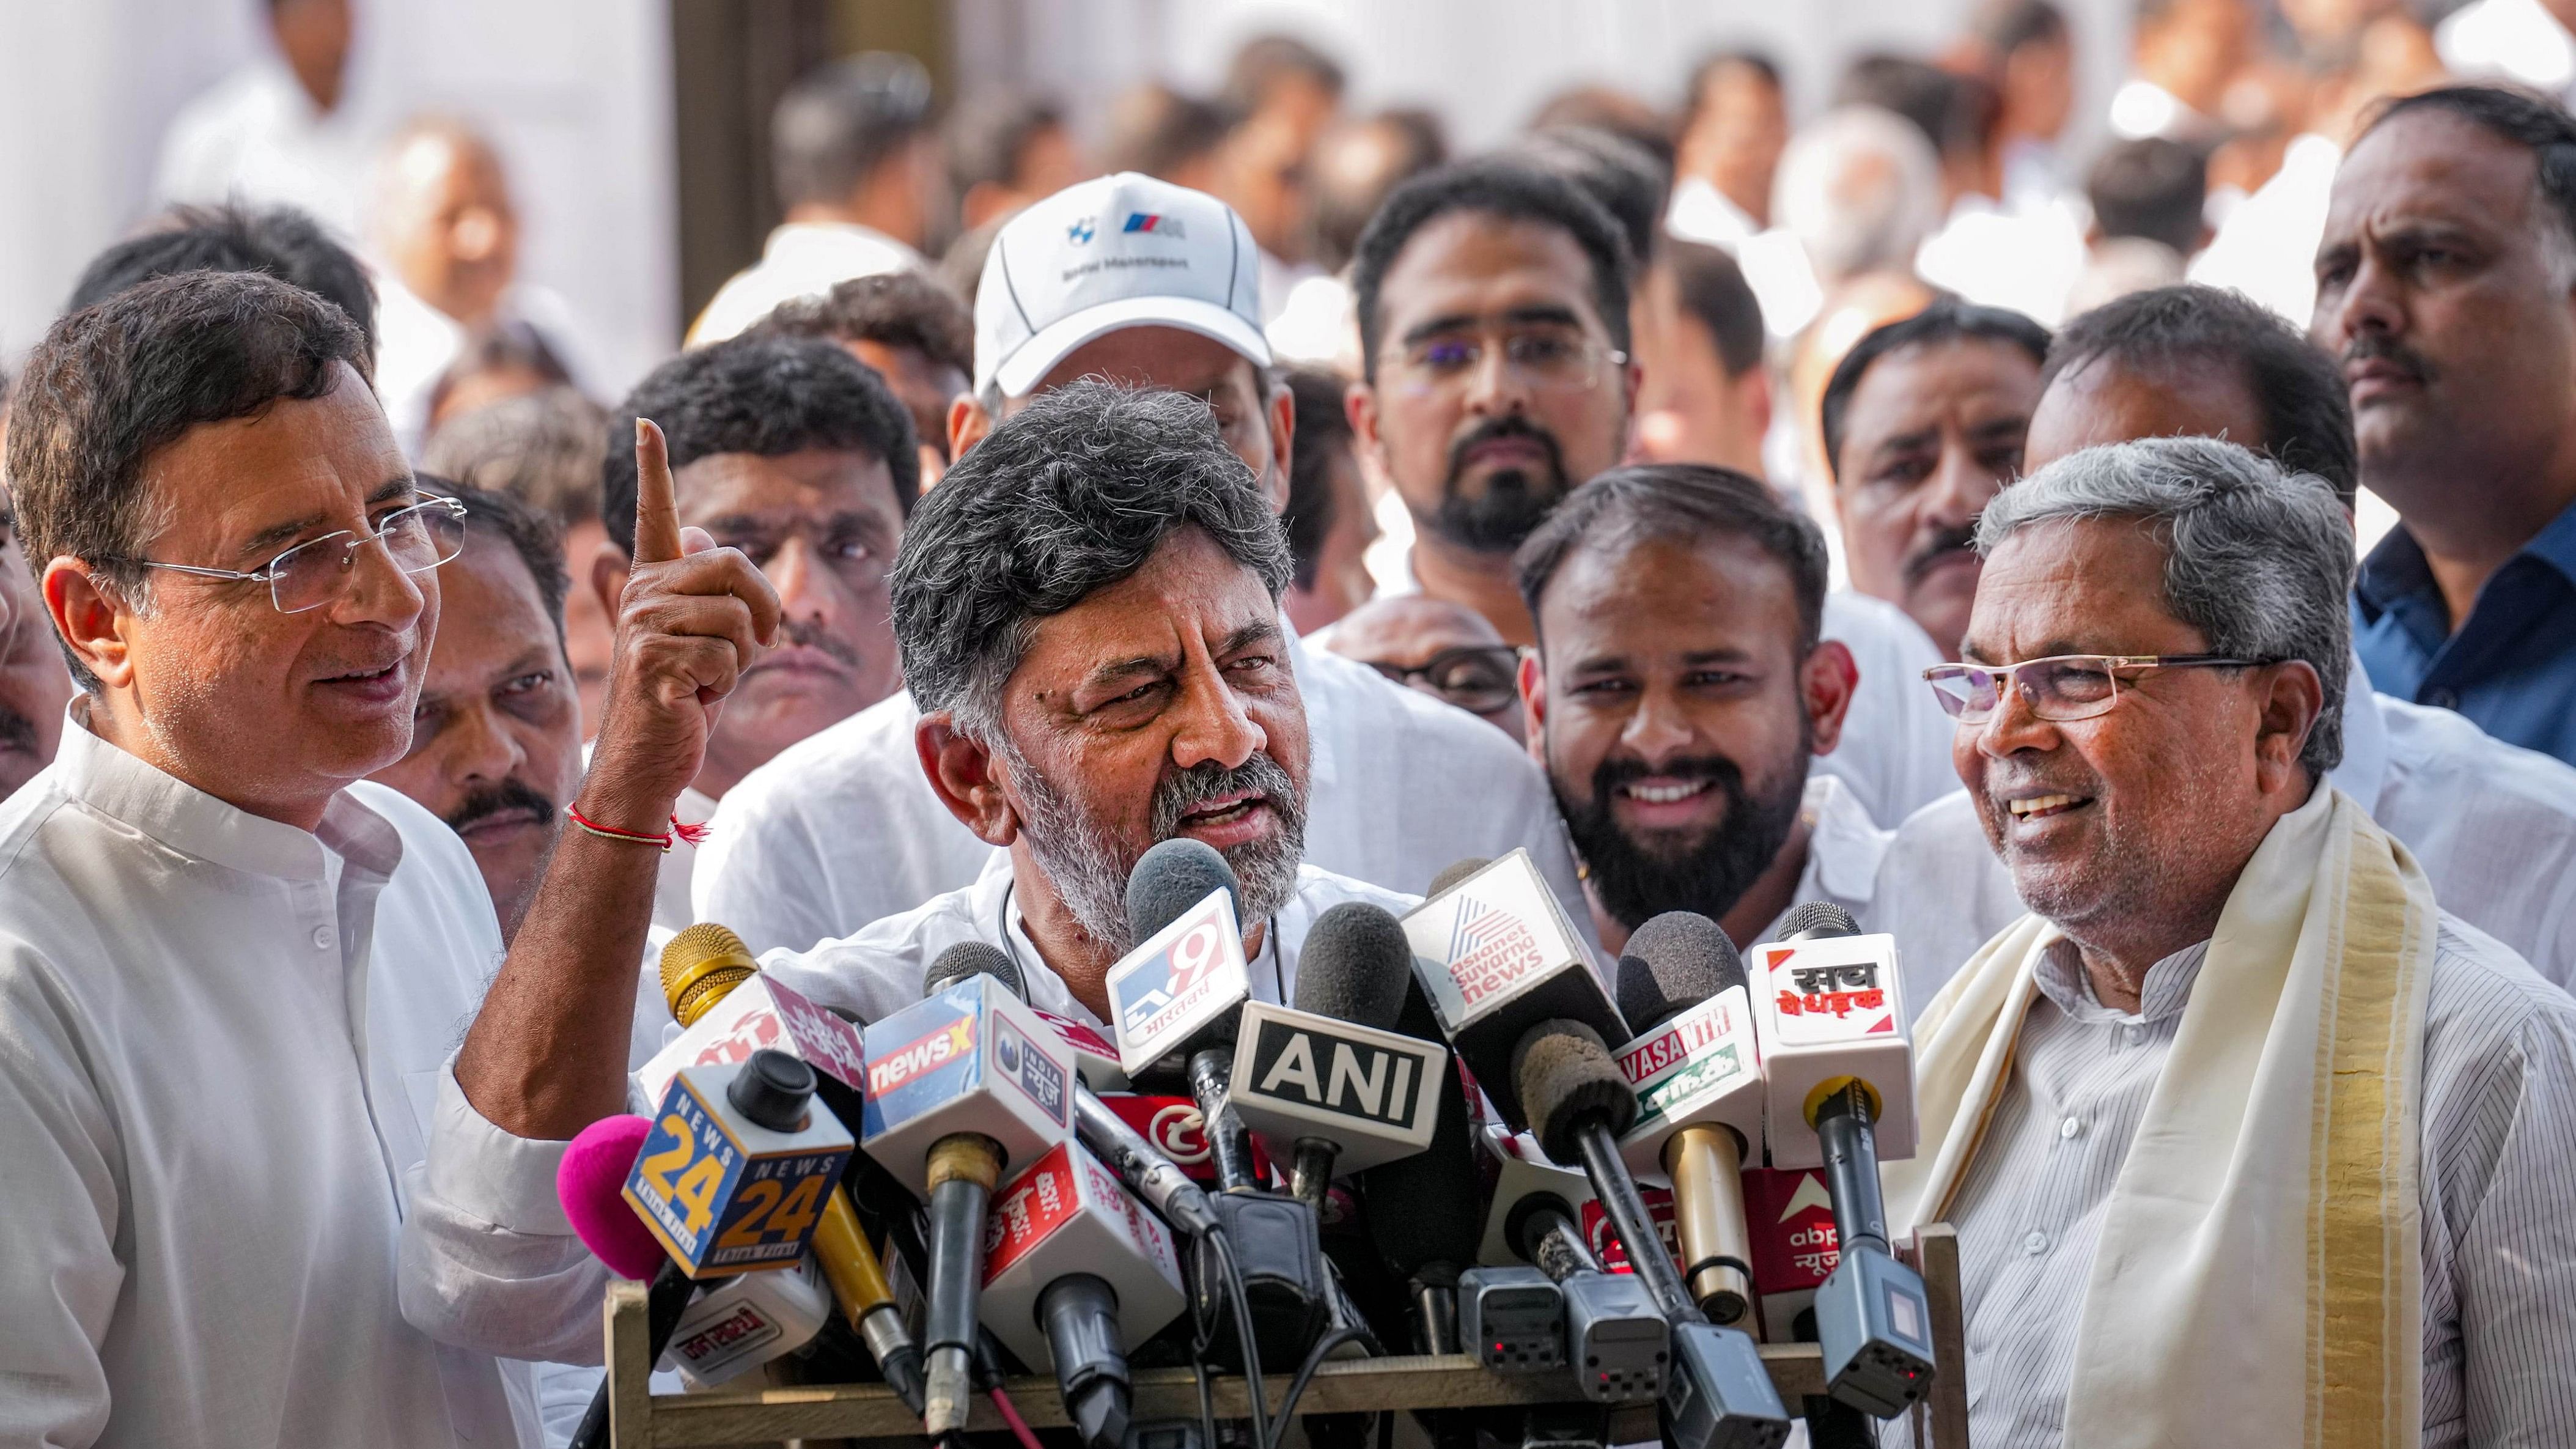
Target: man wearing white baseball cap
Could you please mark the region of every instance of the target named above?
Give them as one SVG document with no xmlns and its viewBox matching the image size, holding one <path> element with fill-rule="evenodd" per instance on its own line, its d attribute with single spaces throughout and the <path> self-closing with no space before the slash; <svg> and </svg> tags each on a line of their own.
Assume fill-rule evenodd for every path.
<svg viewBox="0 0 2576 1449">
<path fill-rule="evenodd" d="M 1257 249 L 1242 220 L 1214 197 L 1124 172 L 1073 186 L 1021 212 L 998 234 L 977 293 L 976 394 L 951 406 L 951 449 L 960 456 L 1032 395 L 1087 375 L 1188 393 L 1208 400 L 1226 444 L 1256 474 L 1276 507 L 1285 503 L 1294 409 L 1261 333 Z M 757 951 L 838 937 L 974 881 L 995 852 L 950 815 L 925 777 L 913 736 L 920 712 L 905 692 L 792 746 L 727 792 L 700 860 L 696 914 L 731 926 Z M 1313 753 L 1305 859 L 1323 869 L 1398 891 L 1418 892 L 1453 861 L 1527 846 L 1576 921 L 1588 921 L 1569 848 L 1543 777 L 1509 739 L 1476 717 L 1393 683 L 1364 665 L 1291 643 Z"/>
</svg>

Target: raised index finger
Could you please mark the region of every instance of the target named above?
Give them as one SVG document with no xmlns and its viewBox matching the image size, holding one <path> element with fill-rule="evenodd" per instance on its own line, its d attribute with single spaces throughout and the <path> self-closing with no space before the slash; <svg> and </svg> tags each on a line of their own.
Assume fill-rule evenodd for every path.
<svg viewBox="0 0 2576 1449">
<path fill-rule="evenodd" d="M 633 561 L 638 564 L 666 562 L 679 559 L 683 552 L 674 486 L 668 462 L 666 439 L 657 425 L 648 419 L 637 417 L 635 435 L 637 487 Z"/>
</svg>

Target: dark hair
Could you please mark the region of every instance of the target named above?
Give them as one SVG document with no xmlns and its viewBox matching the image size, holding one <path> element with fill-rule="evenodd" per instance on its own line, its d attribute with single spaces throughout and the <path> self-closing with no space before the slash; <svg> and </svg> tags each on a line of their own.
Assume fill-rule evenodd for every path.
<svg viewBox="0 0 2576 1449">
<path fill-rule="evenodd" d="M 2021 348 L 2035 365 L 2045 362 L 2051 340 L 2047 329 L 2023 314 L 2003 308 L 1974 305 L 1944 295 L 1913 316 L 1880 326 L 1866 335 L 1844 356 L 1827 385 L 1821 403 L 1821 423 L 1829 469 L 1838 474 L 1849 403 L 1869 368 L 1883 356 L 1906 347 L 1969 340 L 1996 342 Z"/>
<path fill-rule="evenodd" d="M 821 65 L 800 76 L 781 97 L 772 114 L 771 136 L 773 177 L 781 206 L 844 203 L 882 162 L 932 125 L 932 88 L 928 73 L 917 59 L 895 52 L 864 52 Z"/>
<path fill-rule="evenodd" d="M 1352 434 L 1344 402 L 1346 386 L 1340 374 L 1313 367 L 1292 367 L 1282 370 L 1293 400 L 1295 446 L 1292 453 L 1288 502 L 1282 518 L 1294 564 L 1294 582 L 1303 589 L 1313 587 L 1324 545 L 1335 523 L 1338 500 L 1334 486 L 1333 462 L 1352 457 Z"/>
<path fill-rule="evenodd" d="M 1834 105 L 1871 105 L 1893 112 L 1916 125 L 1944 159 L 1966 152 L 1983 151 L 1999 118 L 1999 98 L 1990 85 L 1916 58 L 1886 53 L 1860 56 L 1847 68 L 1833 95 Z"/>
<path fill-rule="evenodd" d="M 619 547 L 632 555 L 638 483 L 632 442 L 636 418 L 651 418 L 666 436 L 669 464 L 675 471 L 703 457 L 734 452 L 770 458 L 807 449 L 860 450 L 886 463 L 898 504 L 909 514 L 918 493 L 919 458 L 909 415 L 876 372 L 833 343 L 816 339 L 744 335 L 682 353 L 649 373 L 611 418 L 603 470 L 603 524 Z"/>
<path fill-rule="evenodd" d="M 2439 111 L 2459 117 L 2532 152 L 2539 195 L 2562 229 L 2564 240 L 2576 245 L 2576 118 L 2554 101 L 2517 88 L 2492 85 L 2465 85 L 2439 88 L 2393 99 L 2379 108 L 2361 135 L 2366 136 L 2401 116 L 2422 111 Z"/>
<path fill-rule="evenodd" d="M 419 460 L 422 471 L 452 480 L 471 491 L 505 494 L 551 518 L 561 530 L 600 519 L 606 412 L 572 387 L 560 387 L 500 400 L 460 414 L 439 425 L 428 437 Z"/>
<path fill-rule="evenodd" d="M 1576 125 L 1547 128 L 1526 136 L 1500 153 L 1573 181 L 1619 222 L 1633 266 L 1642 269 L 1657 251 L 1672 178 L 1670 163 L 1618 133 L 1590 126 Z"/>
<path fill-rule="evenodd" d="M 2178 285 L 2132 293 L 2067 321 L 2049 348 L 2041 373 L 2043 391 L 2059 377 L 2104 362 L 2117 369 L 2156 373 L 2232 371 L 2250 395 L 2262 420 L 2262 438 L 2228 440 L 2265 453 L 2286 470 L 2314 474 L 2330 483 L 2348 510 L 2354 505 L 2359 471 L 2355 430 L 2347 389 L 2335 360 L 2315 346 L 2295 325 L 2237 292 L 2198 285 Z"/>
<path fill-rule="evenodd" d="M 1717 534 L 1745 539 L 1782 563 L 1791 576 L 1800 622 L 1799 657 L 1804 657 L 1819 641 L 1829 568 L 1825 540 L 1814 522 L 1782 502 L 1767 484 L 1732 469 L 1694 464 L 1649 464 L 1613 468 L 1573 492 L 1519 548 L 1512 559 L 1516 583 L 1534 622 L 1546 589 L 1567 559 L 1583 548 L 1623 548 L 1648 539 L 1700 540 Z"/>
<path fill-rule="evenodd" d="M 1308 80 L 1332 96 L 1340 97 L 1346 86 L 1344 71 L 1330 56 L 1306 42 L 1281 33 L 1256 37 L 1239 48 L 1229 66 L 1223 94 L 1227 103 L 1241 113 L 1259 110 L 1279 83 L 1292 77 Z"/>
<path fill-rule="evenodd" d="M 950 175 L 960 195 L 976 185 L 989 183 L 1009 187 L 1017 186 L 1026 149 L 1037 137 L 1066 124 L 1062 106 L 1043 96 L 998 92 L 977 96 L 952 112 L 945 129 Z"/>
<path fill-rule="evenodd" d="M 1777 91 L 1783 88 L 1782 73 L 1777 63 L 1769 54 L 1753 48 L 1738 47 L 1718 50 L 1704 57 L 1691 71 L 1682 112 L 1675 127 L 1676 136 L 1687 132 L 1698 120 L 1705 104 L 1707 88 L 1717 75 L 1726 69 L 1737 68 L 1751 71 Z"/>
<path fill-rule="evenodd" d="M 2200 150 L 2170 139 L 2146 137 L 2116 143 L 2103 152 L 2087 176 L 2086 191 L 2100 230 L 2105 238 L 2140 237 L 2163 243 L 2186 258 L 2198 248 L 2204 226 L 2203 211 L 2206 198 L 2206 159 Z"/>
<path fill-rule="evenodd" d="M 1634 94 L 1610 85 L 1575 85 L 1552 95 L 1535 111 L 1524 129 L 1530 133 L 1579 127 L 1608 132 L 1633 143 L 1651 154 L 1660 168 L 1669 173 L 1675 159 L 1675 143 L 1669 118 Z"/>
<path fill-rule="evenodd" d="M 2049 0 L 1988 0 L 1973 14 L 1969 30 L 2000 60 L 2029 45 L 2045 42 L 2064 42 L 2071 33 L 2063 12 Z"/>
<path fill-rule="evenodd" d="M 350 318 L 363 338 L 366 360 L 355 365 L 371 376 L 377 343 L 373 286 L 363 265 L 308 214 L 289 206 L 255 207 L 234 204 L 175 207 L 154 220 L 146 229 L 103 250 L 83 271 L 64 310 L 76 312 L 150 279 L 189 271 L 254 272 L 278 278 L 332 302 Z"/>
<path fill-rule="evenodd" d="M 906 683 L 923 711 L 950 710 L 966 733 L 989 741 L 997 728 L 1001 687 L 1026 651 L 1036 619 L 1063 611 L 1142 568 L 1167 535 L 1185 526 L 1202 529 L 1234 560 L 1257 573 L 1275 600 L 1289 583 L 1293 566 L 1283 530 L 1249 469 L 1224 444 L 1203 401 L 1185 395 L 1084 380 L 1041 392 L 964 455 L 922 502 L 906 531 L 892 578 L 892 618 Z"/>
<path fill-rule="evenodd" d="M 543 334 L 525 321 L 504 319 L 469 336 L 435 382 L 428 398 L 427 415 L 435 419 L 444 409 L 449 396 L 459 384 L 479 374 L 515 370 L 530 372 L 550 386 L 569 386 L 573 381 L 570 371 Z"/>
<path fill-rule="evenodd" d="M 509 494 L 479 489 L 424 471 L 416 477 L 421 493 L 455 498 L 466 505 L 465 527 L 469 535 L 480 534 L 502 540 L 516 553 L 532 579 L 548 619 L 552 622 L 559 647 L 564 641 L 564 609 L 569 583 L 561 536 L 552 520 Z"/>
<path fill-rule="evenodd" d="M 146 572 L 137 562 L 157 512 L 142 475 L 149 459 L 197 426 L 258 415 L 280 399 L 318 400 L 335 385 L 334 362 L 366 372 L 366 340 L 345 312 L 309 291 L 261 273 L 193 271 L 142 282 L 55 321 L 27 361 L 10 414 L 6 467 L 30 565 L 39 572 L 54 556 L 78 557 L 119 588 L 142 597 Z M 95 690 L 98 680 L 74 659 L 71 671 L 84 688 Z"/>
<path fill-rule="evenodd" d="M 838 283 L 826 294 L 792 299 L 781 304 L 747 331 L 758 335 L 815 338 L 843 342 L 861 341 L 918 351 L 935 365 L 953 368 L 971 379 L 973 371 L 973 321 L 965 305 L 944 286 L 917 272 L 904 271 L 860 277 Z"/>
<path fill-rule="evenodd" d="M 1506 159 L 1478 159 L 1448 165 L 1409 180 L 1392 193 L 1361 236 L 1353 264 L 1351 287 L 1363 345 L 1363 373 L 1373 381 L 1383 327 L 1380 291 L 1386 275 L 1414 234 L 1430 223 L 1454 213 L 1475 213 L 1507 221 L 1523 221 L 1558 228 L 1576 243 L 1592 265 L 1594 305 L 1616 348 L 1629 348 L 1628 300 L 1631 262 L 1619 224 L 1581 188 L 1562 178 Z"/>
<path fill-rule="evenodd" d="M 1734 256 L 1721 248 L 1675 238 L 1667 241 L 1659 263 L 1671 274 L 1678 304 L 1706 327 L 1714 341 L 1727 376 L 1738 378 L 1762 362 L 1767 332 L 1759 300 L 1746 281 Z"/>
<path fill-rule="evenodd" d="M 1236 118 L 1231 109 L 1211 101 L 1193 97 L 1158 83 L 1143 83 L 1122 93 L 1111 105 L 1102 162 L 1110 172 L 1132 171 L 1168 180 L 1192 162 L 1212 154 L 1234 127 Z"/>
<path fill-rule="evenodd" d="M 1322 138 L 1307 168 L 1312 200 L 1310 222 L 1314 262 L 1328 272 L 1338 273 L 1354 255 L 1361 233 L 1392 190 L 1406 180 L 1443 164 L 1448 154 L 1445 130 L 1436 114 L 1421 109 L 1390 109 L 1350 124 Z M 1357 138 L 1371 135 L 1392 137 L 1393 153 L 1390 164 L 1362 176 L 1332 164 L 1338 147 L 1357 143 Z"/>
</svg>

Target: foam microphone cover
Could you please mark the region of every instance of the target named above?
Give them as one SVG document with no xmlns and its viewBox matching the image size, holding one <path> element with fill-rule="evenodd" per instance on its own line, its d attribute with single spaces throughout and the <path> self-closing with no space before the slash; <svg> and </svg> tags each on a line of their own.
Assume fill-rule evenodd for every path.
<svg viewBox="0 0 2576 1449">
<path fill-rule="evenodd" d="M 1633 1125 L 1637 1109 L 1633 1092 L 1598 1033 L 1586 1023 L 1560 1018 L 1535 1024 L 1515 1045 L 1511 1068 L 1531 1130 L 1550 1159 L 1560 1165 L 1581 1162 L 1575 1130 L 1588 1117 L 1601 1117 L 1614 1137 Z"/>
<path fill-rule="evenodd" d="M 1300 950 L 1293 1006 L 1297 1010 L 1383 1030 L 1396 1030 L 1413 980 L 1411 944 L 1400 922 L 1386 910 L 1367 902 L 1348 901 L 1329 908 L 1312 925 Z"/>
<path fill-rule="evenodd" d="M 1129 874 L 1125 897 L 1132 941 L 1143 943 L 1221 887 L 1239 903 L 1238 881 L 1220 853 L 1200 840 L 1175 836 L 1148 849 Z"/>
<path fill-rule="evenodd" d="M 1643 1037 L 1674 1015 L 1700 1003 L 1729 987 L 1747 984 L 1743 960 L 1721 928 L 1703 914 L 1675 910 L 1650 918 L 1632 933 L 1618 965 L 1617 1005 L 1636 1035 Z"/>
<path fill-rule="evenodd" d="M 940 953 L 924 974 L 923 993 L 926 998 L 975 975 L 988 975 L 997 979 L 1014 996 L 1025 1001 L 1027 996 L 1024 978 L 1017 965 L 999 948 L 987 942 L 970 940 L 957 943 Z"/>
<path fill-rule="evenodd" d="M 1442 1070 L 1438 1122 L 1426 1151 L 1384 1163 L 1360 1174 L 1370 1236 L 1380 1255 L 1399 1278 L 1412 1278 L 1427 1264 L 1473 1265 L 1479 1248 L 1486 1205 L 1474 1151 L 1474 1125 L 1454 1062 Z M 1393 1029 L 1425 1041 L 1443 1042 L 1436 1016 L 1418 983 L 1408 982 L 1404 1005 Z"/>
<path fill-rule="evenodd" d="M 1425 893 L 1426 898 L 1440 895 L 1492 863 L 1491 858 L 1477 857 L 1467 857 L 1455 862 L 1441 871 L 1432 881 Z"/>
<path fill-rule="evenodd" d="M 1810 901 L 1795 907 L 1783 921 L 1776 937 L 1780 942 L 1857 935 L 1862 933 L 1856 920 L 1846 909 L 1831 901 Z"/>
<path fill-rule="evenodd" d="M 558 1198 L 576 1235 L 597 1258 L 624 1278 L 651 1281 L 665 1259 L 663 1248 L 620 1194 L 653 1125 L 643 1116 L 621 1114 L 603 1118 L 584 1128 L 568 1145 L 558 1169 Z"/>
</svg>

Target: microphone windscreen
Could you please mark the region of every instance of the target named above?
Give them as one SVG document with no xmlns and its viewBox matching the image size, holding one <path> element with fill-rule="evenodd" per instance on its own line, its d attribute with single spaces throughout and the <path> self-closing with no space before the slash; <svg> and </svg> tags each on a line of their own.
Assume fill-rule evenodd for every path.
<svg viewBox="0 0 2576 1449">
<path fill-rule="evenodd" d="M 1367 902 L 1347 901 L 1325 911 L 1309 929 L 1299 953 L 1293 1008 L 1381 1030 L 1395 1030 L 1413 980 L 1411 945 L 1401 924 L 1388 911 Z"/>
<path fill-rule="evenodd" d="M 568 1221 L 584 1245 L 611 1270 L 630 1280 L 650 1281 L 666 1257 L 661 1246 L 621 1193 L 653 1125 L 643 1116 L 623 1114 L 603 1118 L 584 1128 L 567 1146 L 558 1169 L 558 1197 Z"/>
<path fill-rule="evenodd" d="M 1141 943 L 1149 939 L 1216 890 L 1224 889 L 1240 909 L 1237 878 L 1220 853 L 1200 840 L 1176 836 L 1156 844 L 1144 853 L 1130 873 L 1125 898 L 1132 941 Z"/>
<path fill-rule="evenodd" d="M 1448 1264 L 1453 1270 L 1474 1264 L 1479 1249 L 1486 1203 L 1474 1146 L 1475 1127 L 1455 1063 L 1442 1067 L 1437 1125 L 1425 1152 L 1383 1163 L 1359 1174 L 1372 1243 L 1397 1277 L 1410 1279 L 1430 1264 Z M 1445 1041 L 1428 998 L 1418 983 L 1409 983 L 1395 1030 L 1437 1044 Z"/>
<path fill-rule="evenodd" d="M 1005 952 L 988 942 L 972 940 L 956 943 L 940 953 L 924 973 L 923 996 L 931 996 L 974 975 L 988 975 L 996 978 L 1016 997 L 1026 1000 L 1025 981 L 1018 967 Z"/>
<path fill-rule="evenodd" d="M 1426 898 L 1440 895 L 1492 863 L 1491 858 L 1469 857 L 1455 862 L 1441 871 L 1432 881 L 1425 893 Z"/>
<path fill-rule="evenodd" d="M 1614 1137 L 1633 1124 L 1638 1107 L 1631 1088 L 1597 1032 L 1586 1023 L 1565 1019 L 1554 1019 L 1534 1025 L 1515 1046 L 1511 1069 L 1531 1131 L 1548 1157 L 1559 1165 L 1581 1162 L 1574 1129 L 1588 1116 L 1602 1116 Z"/>
<path fill-rule="evenodd" d="M 665 944 L 660 957 L 660 980 L 666 1002 L 676 1020 L 684 1029 L 743 980 L 757 971 L 757 961 L 737 934 L 715 922 L 697 922 L 681 930 Z"/>
<path fill-rule="evenodd" d="M 1746 975 L 1741 957 L 1721 928 L 1703 914 L 1672 910 L 1648 919 L 1631 934 L 1618 966 L 1617 1005 L 1634 1032 L 1643 1036 L 1677 1013 L 1698 1004 L 1728 987 L 1745 985 Z"/>
<path fill-rule="evenodd" d="M 1862 933 L 1856 920 L 1846 909 L 1831 901 L 1811 901 L 1797 906 L 1782 921 L 1776 939 L 1786 941 L 1858 935 Z"/>
</svg>

